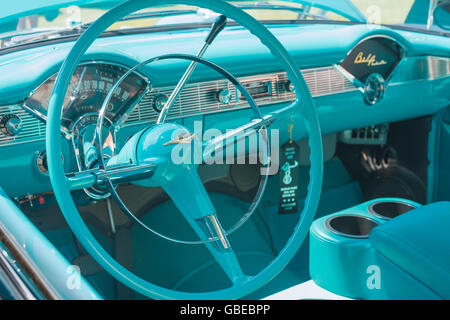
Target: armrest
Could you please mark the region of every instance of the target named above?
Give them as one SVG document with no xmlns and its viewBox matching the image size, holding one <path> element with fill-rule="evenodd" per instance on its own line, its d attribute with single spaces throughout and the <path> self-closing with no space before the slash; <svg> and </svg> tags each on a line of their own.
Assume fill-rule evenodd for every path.
<svg viewBox="0 0 450 320">
<path fill-rule="evenodd" d="M 9 234 L 23 249 L 27 255 L 31 258 L 34 264 L 56 290 L 62 299 L 103 299 L 80 274 L 79 288 L 71 288 L 67 285 L 69 276 L 68 270 L 70 270 L 71 265 L 65 258 L 42 233 L 38 230 L 12 201 L 0 186 L 0 223 Z"/>
<path fill-rule="evenodd" d="M 369 239 L 373 247 L 380 253 L 444 299 L 450 299 L 450 202 L 439 202 L 417 208 L 393 219 L 373 229 Z"/>
</svg>

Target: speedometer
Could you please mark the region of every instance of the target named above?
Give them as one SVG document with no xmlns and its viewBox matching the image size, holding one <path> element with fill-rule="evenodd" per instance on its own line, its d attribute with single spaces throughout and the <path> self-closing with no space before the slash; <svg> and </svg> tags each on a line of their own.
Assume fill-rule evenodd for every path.
<svg viewBox="0 0 450 320">
<path fill-rule="evenodd" d="M 61 125 L 61 130 L 66 133 L 65 137 L 71 139 L 77 166 L 79 171 L 88 170 L 98 166 L 98 160 L 97 147 L 101 148 L 104 157 L 109 158 L 114 155 L 116 142 L 116 130 L 126 118 L 133 108 L 140 100 L 150 87 L 149 82 L 146 78 L 135 72 L 128 75 L 113 92 L 105 111 L 105 119 L 101 133 L 102 141 L 100 146 L 96 138 L 98 116 L 105 100 L 115 84 L 129 69 L 116 64 L 91 62 L 80 64 L 76 69 L 72 77 L 65 96 L 62 112 Z M 57 75 L 53 75 L 36 89 L 24 103 L 22 107 L 46 122 L 49 102 Z M 107 191 L 92 187 L 84 190 L 93 199 L 103 199 L 109 195 Z"/>
<path fill-rule="evenodd" d="M 78 66 L 70 82 L 64 101 L 61 125 L 68 132 L 72 131 L 77 120 L 87 113 L 98 113 L 104 100 L 111 89 L 121 76 L 127 72 L 126 68 L 118 65 L 107 63 L 86 63 Z M 148 84 L 148 80 L 136 73 L 131 73 L 120 85 L 114 92 L 112 97 L 106 109 L 105 115 L 114 123 L 122 117 L 136 104 L 146 91 Z M 34 91 L 25 103 L 24 107 L 45 121 L 50 97 L 56 78 L 55 74 Z"/>
</svg>

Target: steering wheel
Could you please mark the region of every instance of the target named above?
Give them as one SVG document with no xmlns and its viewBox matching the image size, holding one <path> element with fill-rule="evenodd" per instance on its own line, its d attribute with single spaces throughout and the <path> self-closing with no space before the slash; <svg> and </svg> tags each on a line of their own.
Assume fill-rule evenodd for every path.
<svg viewBox="0 0 450 320">
<path fill-rule="evenodd" d="M 77 238 L 94 260 L 116 279 L 137 292 L 148 297 L 158 299 L 236 299 L 246 295 L 263 286 L 281 272 L 298 251 L 308 232 L 319 203 L 323 176 L 323 163 L 322 142 L 317 113 L 311 95 L 299 69 L 280 42 L 262 25 L 248 14 L 234 6 L 220 0 L 203 0 L 200 6 L 225 15 L 245 27 L 261 41 L 279 61 L 295 89 L 297 97 L 293 103 L 271 114 L 252 121 L 248 124 L 235 129 L 240 132 L 249 127 L 256 128 L 263 128 L 269 123 L 285 120 L 294 115 L 302 119 L 309 137 L 310 157 L 309 185 L 304 207 L 293 233 L 275 259 L 255 276 L 249 276 L 244 273 L 225 233 L 216 215 L 215 210 L 199 177 L 195 165 L 183 164 L 174 164 L 170 159 L 174 134 L 177 131 L 180 138 L 189 136 L 189 132 L 180 125 L 169 123 L 156 124 L 137 133 L 127 142 L 118 155 L 111 159 L 106 168 L 88 170 L 77 175 L 66 175 L 61 160 L 60 130 L 62 109 L 65 95 L 71 78 L 84 53 L 101 34 L 114 23 L 129 14 L 148 7 L 149 3 L 153 6 L 180 4 L 199 6 L 198 0 L 129 0 L 110 10 L 97 20 L 85 31 L 72 48 L 61 68 L 53 89 L 49 104 L 46 137 L 47 159 L 51 183 L 60 208 L 69 226 Z M 170 289 L 156 285 L 143 279 L 121 265 L 101 246 L 83 221 L 69 191 L 97 185 L 106 182 L 116 184 L 132 181 L 137 184 L 147 186 L 160 185 L 168 194 L 217 262 L 231 281 L 232 285 L 223 289 L 205 292 L 186 292 Z M 219 139 L 219 143 L 223 143 L 224 139 Z"/>
</svg>

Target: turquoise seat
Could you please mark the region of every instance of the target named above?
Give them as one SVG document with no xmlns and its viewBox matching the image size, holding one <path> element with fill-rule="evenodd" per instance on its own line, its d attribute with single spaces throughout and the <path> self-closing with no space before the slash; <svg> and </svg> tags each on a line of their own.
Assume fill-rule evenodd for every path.
<svg viewBox="0 0 450 320">
<path fill-rule="evenodd" d="M 437 202 L 408 212 L 373 229 L 369 238 L 372 245 L 375 250 L 436 294 L 444 299 L 450 299 L 450 202 Z"/>
</svg>

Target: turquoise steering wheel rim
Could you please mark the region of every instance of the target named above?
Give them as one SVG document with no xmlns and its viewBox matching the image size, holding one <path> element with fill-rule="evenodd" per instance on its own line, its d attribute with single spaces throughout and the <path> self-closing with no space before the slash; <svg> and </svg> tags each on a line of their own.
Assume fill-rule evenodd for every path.
<svg viewBox="0 0 450 320">
<path fill-rule="evenodd" d="M 80 37 L 71 50 L 63 64 L 56 81 L 49 103 L 46 133 L 47 137 L 46 144 L 50 180 L 57 200 L 61 210 L 70 228 L 83 246 L 96 262 L 100 264 L 108 273 L 128 287 L 145 296 L 156 299 L 236 299 L 246 295 L 263 286 L 277 275 L 289 262 L 294 256 L 304 241 L 308 232 L 318 206 L 321 192 L 323 175 L 323 161 L 322 140 L 317 113 L 312 97 L 299 69 L 286 50 L 278 40 L 262 25 L 250 15 L 228 3 L 218 0 L 203 0 L 200 5 L 199 0 L 128 0 L 107 12 L 92 24 Z M 177 4 L 199 6 L 223 14 L 245 27 L 261 41 L 281 63 L 281 67 L 285 70 L 297 93 L 297 109 L 303 120 L 309 137 L 311 167 L 309 173 L 310 177 L 305 205 L 292 235 L 274 260 L 261 271 L 246 282 L 223 289 L 206 292 L 184 292 L 158 286 L 139 277 L 121 265 L 103 248 L 90 231 L 83 221 L 71 196 L 60 157 L 61 152 L 60 137 L 61 113 L 65 95 L 71 78 L 84 53 L 101 34 L 116 21 L 127 15 L 139 10 L 153 6 L 172 5 Z M 302 106 L 298 100 L 298 96 L 302 96 Z"/>
</svg>

